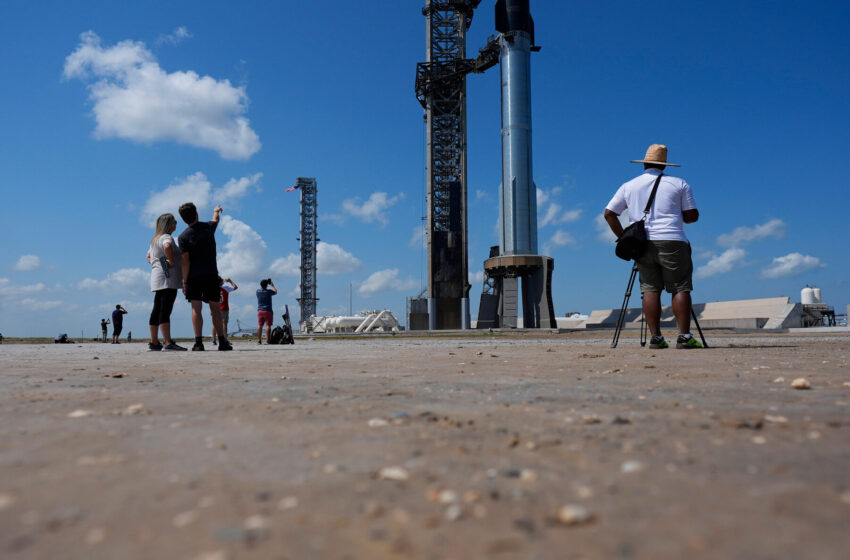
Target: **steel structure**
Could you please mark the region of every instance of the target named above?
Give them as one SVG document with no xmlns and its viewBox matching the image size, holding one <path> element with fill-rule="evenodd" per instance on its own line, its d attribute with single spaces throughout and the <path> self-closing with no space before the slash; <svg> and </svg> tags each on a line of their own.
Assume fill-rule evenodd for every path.
<svg viewBox="0 0 850 560">
<path fill-rule="evenodd" d="M 425 110 L 427 159 L 428 325 L 430 329 L 469 328 L 467 228 L 466 94 L 466 75 L 471 72 L 482 72 L 498 63 L 499 51 L 498 42 L 492 41 L 482 48 L 477 59 L 466 59 L 466 32 L 471 23 L 473 12 L 482 0 L 465 0 L 443 1 L 428 0 L 422 11 L 426 17 L 428 39 L 427 62 L 417 64 L 415 89 L 417 98 Z"/>
<path fill-rule="evenodd" d="M 317 250 L 317 244 L 319 240 L 317 236 L 317 186 L 316 179 L 299 177 L 296 181 L 296 185 L 301 194 L 301 223 L 300 227 L 301 279 L 301 297 L 297 299 L 301 309 L 300 322 L 300 329 L 304 332 L 309 332 L 312 324 L 311 319 L 316 313 L 316 304 L 318 300 L 316 296 Z"/>
</svg>

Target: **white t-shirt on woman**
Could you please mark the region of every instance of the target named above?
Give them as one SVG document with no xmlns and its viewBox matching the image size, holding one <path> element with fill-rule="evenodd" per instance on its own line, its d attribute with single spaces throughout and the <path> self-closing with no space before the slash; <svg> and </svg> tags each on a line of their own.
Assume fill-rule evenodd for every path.
<svg viewBox="0 0 850 560">
<path fill-rule="evenodd" d="M 152 271 L 151 274 L 151 291 L 158 291 L 164 289 L 180 289 L 182 286 L 182 267 L 181 252 L 173 237 L 169 234 L 161 234 L 149 250 Z M 166 277 L 159 257 L 165 257 L 164 245 L 169 243 L 173 251 L 174 265 L 169 268 L 169 277 Z"/>
</svg>

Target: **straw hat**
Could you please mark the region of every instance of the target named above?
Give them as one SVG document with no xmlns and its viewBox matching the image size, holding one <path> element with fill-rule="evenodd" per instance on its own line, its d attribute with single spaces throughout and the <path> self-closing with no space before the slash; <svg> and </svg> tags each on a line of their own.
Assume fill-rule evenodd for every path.
<svg viewBox="0 0 850 560">
<path fill-rule="evenodd" d="M 640 160 L 631 160 L 632 163 L 646 163 L 680 167 L 680 164 L 668 163 L 667 160 L 667 154 L 668 150 L 666 145 L 654 144 L 648 148 L 644 159 Z"/>
</svg>

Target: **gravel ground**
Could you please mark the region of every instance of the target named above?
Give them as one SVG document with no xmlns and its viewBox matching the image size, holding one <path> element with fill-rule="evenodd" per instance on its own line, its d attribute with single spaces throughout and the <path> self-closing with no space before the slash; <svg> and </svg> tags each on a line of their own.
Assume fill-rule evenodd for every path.
<svg viewBox="0 0 850 560">
<path fill-rule="evenodd" d="M 635 333 L 625 333 L 617 349 L 610 349 L 610 332 L 535 336 L 409 337 L 298 340 L 295 346 L 263 346 L 237 340 L 234 352 L 149 353 L 144 344 L 0 344 L 0 558 L 77 559 L 467 559 L 474 558 L 583 559 L 780 558 L 847 559 L 850 547 L 850 335 L 739 335 L 707 331 L 712 349 L 694 351 L 641 349 Z M 794 389 L 797 378 L 807 379 L 810 389 Z"/>
</svg>

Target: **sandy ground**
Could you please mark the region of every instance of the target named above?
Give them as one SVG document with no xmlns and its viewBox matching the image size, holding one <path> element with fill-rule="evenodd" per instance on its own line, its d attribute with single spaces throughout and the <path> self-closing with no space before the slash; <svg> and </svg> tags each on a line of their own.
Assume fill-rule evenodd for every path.
<svg viewBox="0 0 850 560">
<path fill-rule="evenodd" d="M 587 559 L 604 558 L 847 559 L 850 551 L 850 335 L 737 335 L 708 332 L 713 349 L 698 351 L 641 349 L 634 335 L 626 332 L 617 350 L 608 348 L 610 333 L 510 337 L 337 339 L 298 340 L 296 346 L 264 346 L 236 341 L 234 353 L 148 353 L 144 344 L 0 345 L 0 558 L 77 559 L 463 559 L 476 558 Z M 803 376 L 812 384 L 809 390 L 792 389 L 792 381 Z"/>
</svg>

